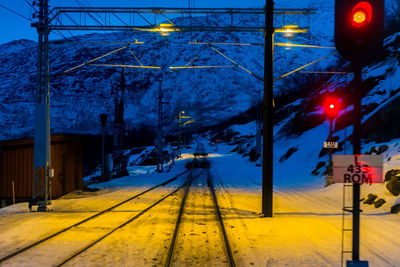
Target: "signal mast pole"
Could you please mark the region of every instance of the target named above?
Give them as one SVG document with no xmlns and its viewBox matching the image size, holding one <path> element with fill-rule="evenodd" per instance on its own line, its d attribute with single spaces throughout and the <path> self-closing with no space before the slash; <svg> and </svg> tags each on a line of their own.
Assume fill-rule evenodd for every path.
<svg viewBox="0 0 400 267">
<path fill-rule="evenodd" d="M 357 63 L 354 67 L 354 85 L 353 89 L 354 99 L 354 110 L 353 143 L 353 155 L 361 155 L 361 130 L 362 112 L 361 108 L 362 92 L 361 68 Z M 352 258 L 353 261 L 360 261 L 360 255 L 359 251 L 360 243 L 360 183 L 353 183 L 353 227 Z"/>
<path fill-rule="evenodd" d="M 273 40 L 274 34 L 273 17 L 274 5 L 273 0 L 266 0 L 265 25 L 265 46 L 264 79 L 263 120 L 263 142 L 262 165 L 262 217 L 272 217 L 273 213 L 273 51 Z"/>
</svg>

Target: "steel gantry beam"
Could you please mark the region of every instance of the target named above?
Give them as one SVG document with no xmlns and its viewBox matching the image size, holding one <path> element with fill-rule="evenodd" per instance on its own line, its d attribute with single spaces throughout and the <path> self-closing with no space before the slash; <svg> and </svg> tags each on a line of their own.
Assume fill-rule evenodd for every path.
<svg viewBox="0 0 400 267">
<path fill-rule="evenodd" d="M 158 31 L 164 22 L 168 22 L 169 26 L 174 26 L 164 30 L 189 32 L 194 31 L 244 32 L 265 32 L 265 16 L 266 10 L 262 8 L 166 8 L 159 7 L 139 8 L 117 8 L 95 7 L 56 7 L 51 10 L 49 20 L 49 27 L 53 30 L 83 30 L 87 31 L 91 30 L 100 31 Z M 301 16 L 315 14 L 317 9 L 274 9 L 274 14 L 276 20 L 280 15 L 285 24 L 290 23 L 290 19 L 287 19 L 287 15 L 296 16 Z M 296 29 L 305 31 L 307 28 Z M 212 21 L 209 26 L 206 24 Z M 299 21 L 295 19 L 292 21 Z"/>
<path fill-rule="evenodd" d="M 274 9 L 272 0 L 266 0 L 266 8 L 154 8 L 150 7 L 146 8 L 64 7 L 55 7 L 49 11 L 48 0 L 39 0 L 39 12 L 38 21 L 31 26 L 37 29 L 39 38 L 38 47 L 38 72 L 34 150 L 34 182 L 32 200 L 29 205 L 38 205 L 41 210 L 45 210 L 51 199 L 51 183 L 50 130 L 49 55 L 49 32 L 54 31 L 69 31 L 74 30 L 93 31 L 137 31 L 160 32 L 254 32 L 264 33 L 265 43 L 265 55 L 264 78 L 258 78 L 264 82 L 264 105 L 263 120 L 264 124 L 263 163 L 263 195 L 262 212 L 265 217 L 272 217 L 272 187 L 273 125 L 272 121 L 273 111 L 273 38 L 274 32 L 306 32 L 309 28 L 292 27 L 306 16 L 316 14 L 316 9 Z M 60 75 L 77 68 L 88 65 L 99 58 L 90 61 L 58 74 Z M 274 21 L 279 21 L 281 18 L 282 24 L 274 28 Z"/>
</svg>

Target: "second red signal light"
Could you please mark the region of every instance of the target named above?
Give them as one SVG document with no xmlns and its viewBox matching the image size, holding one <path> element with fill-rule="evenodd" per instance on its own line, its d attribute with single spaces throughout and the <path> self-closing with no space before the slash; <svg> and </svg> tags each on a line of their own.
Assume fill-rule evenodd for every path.
<svg viewBox="0 0 400 267">
<path fill-rule="evenodd" d="M 337 117 L 339 113 L 340 109 L 340 104 L 338 99 L 333 97 L 328 97 L 325 101 L 324 105 L 324 109 L 325 113 L 328 118 L 333 119 Z"/>
</svg>

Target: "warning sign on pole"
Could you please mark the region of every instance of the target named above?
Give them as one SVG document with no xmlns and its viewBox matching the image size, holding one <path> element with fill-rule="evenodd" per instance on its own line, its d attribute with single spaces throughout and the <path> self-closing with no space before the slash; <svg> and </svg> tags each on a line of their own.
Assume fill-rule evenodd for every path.
<svg viewBox="0 0 400 267">
<path fill-rule="evenodd" d="M 371 183 L 383 183 L 383 159 L 382 155 L 333 155 L 333 183 L 358 183 L 360 184 L 365 183 L 373 184 Z"/>
</svg>

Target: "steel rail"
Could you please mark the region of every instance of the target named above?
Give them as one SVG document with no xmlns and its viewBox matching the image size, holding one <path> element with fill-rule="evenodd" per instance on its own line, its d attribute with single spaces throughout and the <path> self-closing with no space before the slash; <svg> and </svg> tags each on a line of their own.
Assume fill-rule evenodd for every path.
<svg viewBox="0 0 400 267">
<path fill-rule="evenodd" d="M 232 252 L 228 238 L 225 227 L 223 223 L 223 219 L 220 210 L 215 192 L 215 190 L 211 177 L 209 170 L 208 172 L 207 183 L 211 193 L 213 197 L 214 202 L 217 213 L 217 216 L 220 223 L 222 233 L 223 233 L 224 240 L 228 256 L 230 265 L 231 267 L 235 267 L 236 265 L 233 256 Z"/>
<path fill-rule="evenodd" d="M 63 266 L 63 265 L 82 253 L 101 241 L 116 231 L 122 228 L 140 217 L 148 211 L 163 201 L 167 198 L 173 195 L 180 190 L 186 186 L 190 182 L 199 176 L 202 173 L 200 173 L 189 181 L 187 181 L 172 192 L 161 198 L 137 214 L 126 221 L 100 237 L 94 241 L 74 253 L 62 261 L 55 265 L 56 267 Z"/>
<path fill-rule="evenodd" d="M 173 235 L 169 249 L 167 259 L 165 266 L 167 267 L 171 266 L 172 259 L 175 248 L 176 241 L 179 230 L 186 201 L 190 188 L 192 181 L 190 181 L 186 186 L 184 195 L 182 199 L 178 216 L 175 226 L 174 232 Z"/>
<path fill-rule="evenodd" d="M 169 247 L 168 254 L 165 266 L 167 267 L 171 266 L 172 259 L 175 248 L 176 241 L 179 230 L 186 201 L 192 182 L 195 178 L 191 178 L 188 182 L 186 186 L 184 196 L 183 196 L 179 211 L 177 220 L 175 224 L 175 227 L 172 239 L 171 238 L 171 243 Z M 204 153 L 204 145 L 200 143 L 197 144 L 196 152 L 193 154 L 199 153 L 200 144 Z M 203 170 L 196 178 L 200 176 L 204 171 L 205 170 Z M 193 163 L 191 170 L 193 172 L 193 168 L 194 164 Z"/>
<path fill-rule="evenodd" d="M 0 259 L 0 263 L 5 261 L 38 245 L 47 241 L 69 230 L 93 219 L 99 216 L 109 212 L 114 209 L 132 200 L 141 196 L 146 193 L 155 189 L 161 186 L 164 186 L 170 183 L 175 180 L 180 176 L 184 174 L 190 170 L 185 170 L 172 178 L 164 182 L 150 188 L 144 191 L 113 206 L 107 209 L 93 215 L 85 219 L 74 224 L 59 231 L 37 241 L 25 247 L 19 249 L 1 258 Z"/>
</svg>

